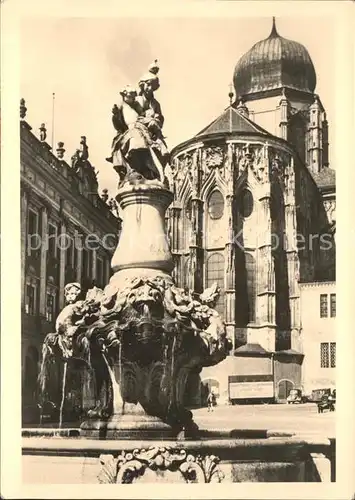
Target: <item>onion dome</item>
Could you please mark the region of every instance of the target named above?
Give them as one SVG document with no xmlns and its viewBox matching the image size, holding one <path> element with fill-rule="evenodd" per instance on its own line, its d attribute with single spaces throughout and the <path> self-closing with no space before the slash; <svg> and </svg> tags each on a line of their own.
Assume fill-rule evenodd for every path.
<svg viewBox="0 0 355 500">
<path fill-rule="evenodd" d="M 237 97 L 243 97 L 255 93 L 263 92 L 284 87 L 312 93 L 316 86 L 316 76 L 315 69 L 310 56 L 306 48 L 300 43 L 281 37 L 276 30 L 275 19 L 273 17 L 273 24 L 271 32 L 268 38 L 257 43 L 245 54 L 241 58 L 237 64 L 234 73 L 234 85 Z"/>
</svg>

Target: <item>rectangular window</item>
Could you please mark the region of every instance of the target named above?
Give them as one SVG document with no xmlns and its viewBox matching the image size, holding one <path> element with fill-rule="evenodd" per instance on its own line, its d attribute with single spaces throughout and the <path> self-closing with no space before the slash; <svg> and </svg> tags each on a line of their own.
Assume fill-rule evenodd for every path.
<svg viewBox="0 0 355 500">
<path fill-rule="evenodd" d="M 27 255 L 34 255 L 39 252 L 40 242 L 41 241 L 39 231 L 39 214 L 30 208 L 28 211 L 27 230 Z"/>
<path fill-rule="evenodd" d="M 336 344 L 335 342 L 331 342 L 330 345 L 330 366 L 331 368 L 335 368 L 336 366 Z"/>
<path fill-rule="evenodd" d="M 102 258 L 98 257 L 97 259 L 96 266 L 96 278 L 97 286 L 102 287 L 103 287 L 104 283 L 104 263 Z"/>
<path fill-rule="evenodd" d="M 57 227 L 54 225 L 50 223 L 48 227 L 48 254 L 52 257 L 56 257 L 57 251 Z"/>
<path fill-rule="evenodd" d="M 323 318 L 328 317 L 328 295 L 326 294 L 321 294 L 320 297 L 320 317 Z"/>
<path fill-rule="evenodd" d="M 46 312 L 46 318 L 48 322 L 54 322 L 55 318 L 55 294 L 52 292 L 47 292 Z"/>
<path fill-rule="evenodd" d="M 330 316 L 332 317 L 336 317 L 336 294 L 330 294 Z"/>
<path fill-rule="evenodd" d="M 66 265 L 72 267 L 74 267 L 74 243 L 73 239 L 68 237 L 67 240 L 66 259 Z"/>
<path fill-rule="evenodd" d="M 28 284 L 27 283 L 26 288 L 26 289 L 25 312 L 30 315 L 35 315 L 37 312 L 36 302 L 37 300 L 37 293 L 36 286 L 32 284 Z"/>
<path fill-rule="evenodd" d="M 92 251 L 86 250 L 88 249 L 83 248 L 82 253 L 82 264 L 83 274 L 84 278 L 90 278 L 92 273 Z"/>
<path fill-rule="evenodd" d="M 28 234 L 30 235 L 34 234 L 38 234 L 39 230 L 39 218 L 38 213 L 31 209 L 29 209 L 28 212 Z"/>
<path fill-rule="evenodd" d="M 321 364 L 321 368 L 329 368 L 329 343 L 321 343 L 320 346 L 321 351 L 320 352 Z"/>
</svg>

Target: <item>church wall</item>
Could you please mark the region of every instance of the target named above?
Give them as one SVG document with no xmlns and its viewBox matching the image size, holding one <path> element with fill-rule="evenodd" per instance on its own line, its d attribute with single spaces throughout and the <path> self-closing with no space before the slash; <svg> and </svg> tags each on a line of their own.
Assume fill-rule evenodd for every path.
<svg viewBox="0 0 355 500">
<path fill-rule="evenodd" d="M 330 279 L 335 261 L 335 244 L 332 236 L 324 237 L 321 239 L 322 234 L 326 231 L 329 225 L 326 211 L 320 194 L 310 174 L 306 169 L 299 165 L 296 171 L 296 189 L 297 211 L 297 231 L 300 243 L 298 252 L 300 261 L 300 282 L 320 281 Z"/>
<path fill-rule="evenodd" d="M 328 282 L 320 283 L 315 282 L 301 284 L 302 340 L 304 358 L 302 378 L 302 383 L 306 394 L 311 394 L 312 390 L 324 388 L 333 388 L 336 384 L 336 358 L 335 347 L 331 347 L 330 343 L 336 346 L 336 311 L 334 306 L 332 307 L 332 295 L 335 302 L 336 296 L 336 287 L 335 282 Z"/>
<path fill-rule="evenodd" d="M 280 136 L 280 129 L 279 125 L 280 119 L 278 108 L 280 99 L 280 95 L 275 97 L 270 97 L 262 99 L 247 101 L 246 103 L 249 110 L 249 118 L 256 123 L 273 135 Z"/>
</svg>

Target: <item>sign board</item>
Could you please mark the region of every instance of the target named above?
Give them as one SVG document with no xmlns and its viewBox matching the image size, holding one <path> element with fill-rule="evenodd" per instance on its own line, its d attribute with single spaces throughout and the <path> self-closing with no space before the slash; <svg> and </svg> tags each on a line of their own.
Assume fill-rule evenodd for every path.
<svg viewBox="0 0 355 500">
<path fill-rule="evenodd" d="M 229 382 L 229 395 L 230 399 L 240 399 L 263 398 L 274 398 L 274 386 L 273 381 L 256 381 L 254 382 Z"/>
</svg>

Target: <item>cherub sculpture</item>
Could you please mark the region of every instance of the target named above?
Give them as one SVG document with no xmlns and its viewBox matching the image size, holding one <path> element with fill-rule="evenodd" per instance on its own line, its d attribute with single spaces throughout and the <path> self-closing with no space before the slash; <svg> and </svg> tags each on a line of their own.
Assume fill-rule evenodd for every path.
<svg viewBox="0 0 355 500">
<path fill-rule="evenodd" d="M 82 290 L 80 283 L 68 283 L 64 289 L 65 299 L 67 304 L 59 314 L 57 318 L 55 327 L 58 338 L 58 344 L 63 354 L 64 358 L 69 358 L 72 354 L 72 342 L 74 334 L 76 333 L 79 327 L 76 322 L 80 320 L 82 316 L 81 311 L 84 301 L 79 299 Z"/>
</svg>

